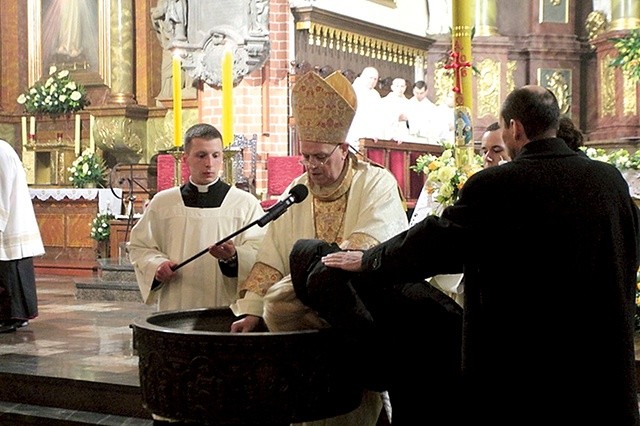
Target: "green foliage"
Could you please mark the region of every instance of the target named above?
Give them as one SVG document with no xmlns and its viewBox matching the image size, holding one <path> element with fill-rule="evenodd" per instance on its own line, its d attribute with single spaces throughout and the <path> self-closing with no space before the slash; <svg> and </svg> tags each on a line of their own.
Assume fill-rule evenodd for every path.
<svg viewBox="0 0 640 426">
<path fill-rule="evenodd" d="M 89 104 L 85 88 L 71 80 L 70 75 L 68 70 L 57 71 L 57 67 L 50 67 L 49 76 L 46 81 L 36 83 L 25 92 L 19 95 L 17 102 L 24 106 L 25 112 L 29 114 L 40 114 L 49 115 L 54 117 L 74 113 L 82 109 Z"/>
<path fill-rule="evenodd" d="M 618 37 L 610 38 L 618 52 L 618 56 L 610 62 L 610 66 L 620 68 L 631 78 L 636 81 L 640 81 L 640 28 L 635 28 L 626 35 L 622 37 Z"/>
</svg>

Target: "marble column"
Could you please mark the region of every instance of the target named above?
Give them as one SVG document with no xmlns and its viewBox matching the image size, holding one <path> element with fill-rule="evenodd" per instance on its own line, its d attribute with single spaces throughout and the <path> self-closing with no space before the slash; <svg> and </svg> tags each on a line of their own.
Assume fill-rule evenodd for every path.
<svg viewBox="0 0 640 426">
<path fill-rule="evenodd" d="M 497 11 L 496 0 L 476 0 L 475 9 L 475 36 L 479 36 L 481 37 L 498 35 L 496 20 Z"/>
<path fill-rule="evenodd" d="M 133 92 L 133 80 L 134 76 L 133 71 L 134 54 L 133 50 L 134 46 L 133 15 L 133 0 L 109 0 L 111 7 L 110 25 L 111 87 L 109 102 L 117 104 L 129 104 L 136 103 Z"/>
<path fill-rule="evenodd" d="M 622 30 L 631 30 L 640 27 L 640 1 L 636 0 L 611 0 L 611 24 L 610 29 L 611 31 Z"/>
</svg>

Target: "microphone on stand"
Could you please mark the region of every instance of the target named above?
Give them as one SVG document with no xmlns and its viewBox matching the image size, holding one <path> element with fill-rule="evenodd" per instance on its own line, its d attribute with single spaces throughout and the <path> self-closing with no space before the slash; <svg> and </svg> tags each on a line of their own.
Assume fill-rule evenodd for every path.
<svg viewBox="0 0 640 426">
<path fill-rule="evenodd" d="M 280 201 L 267 210 L 267 213 L 260 219 L 256 222 L 260 227 L 264 227 L 269 222 L 276 219 L 282 215 L 292 204 L 301 202 L 308 196 L 308 188 L 302 184 L 298 184 L 293 187 L 286 198 Z"/>
<path fill-rule="evenodd" d="M 288 196 L 271 207 L 263 217 L 245 226 L 219 241 L 215 245 L 221 244 L 227 241 L 251 227 L 257 224 L 261 227 L 263 227 L 268 223 L 278 218 L 293 204 L 302 202 L 308 196 L 308 188 L 303 184 L 297 184 L 289 192 Z M 171 268 L 174 272 L 175 271 L 194 260 L 203 255 L 209 251 L 209 246 L 200 252 Z"/>
</svg>

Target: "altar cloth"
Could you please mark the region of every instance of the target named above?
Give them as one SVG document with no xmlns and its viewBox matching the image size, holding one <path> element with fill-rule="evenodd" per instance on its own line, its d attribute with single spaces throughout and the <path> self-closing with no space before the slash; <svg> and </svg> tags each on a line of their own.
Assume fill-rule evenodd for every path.
<svg viewBox="0 0 640 426">
<path fill-rule="evenodd" d="M 116 188 L 112 189 L 106 188 L 101 189 L 95 188 L 29 188 L 31 199 L 37 199 L 41 201 L 45 201 L 51 199 L 58 201 L 65 199 L 75 200 L 82 199 L 91 200 L 98 199 L 98 211 L 101 215 L 109 213 L 115 215 L 119 215 L 122 210 L 122 188 Z"/>
</svg>

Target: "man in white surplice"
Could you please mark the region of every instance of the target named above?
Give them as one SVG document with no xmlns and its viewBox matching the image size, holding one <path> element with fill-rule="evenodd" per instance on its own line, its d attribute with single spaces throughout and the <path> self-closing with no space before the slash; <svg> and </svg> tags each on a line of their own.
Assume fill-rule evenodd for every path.
<svg viewBox="0 0 640 426">
<path fill-rule="evenodd" d="M 227 306 L 235 300 L 238 282 L 244 280 L 254 262 L 257 248 L 264 234 L 262 227 L 252 227 L 218 247 L 213 244 L 263 216 L 264 212 L 255 196 L 219 180 L 219 173 L 223 163 L 222 136 L 217 129 L 207 124 L 196 124 L 185 133 L 184 157 L 191 174 L 188 184 L 161 191 L 152 199 L 142 217 L 132 230 L 128 251 L 144 301 L 148 304 L 156 304 L 159 310 L 179 310 L 206 307 Z M 207 255 L 198 258 L 176 271 L 172 270 L 177 264 L 210 246 L 210 252 L 218 261 Z"/>
</svg>

